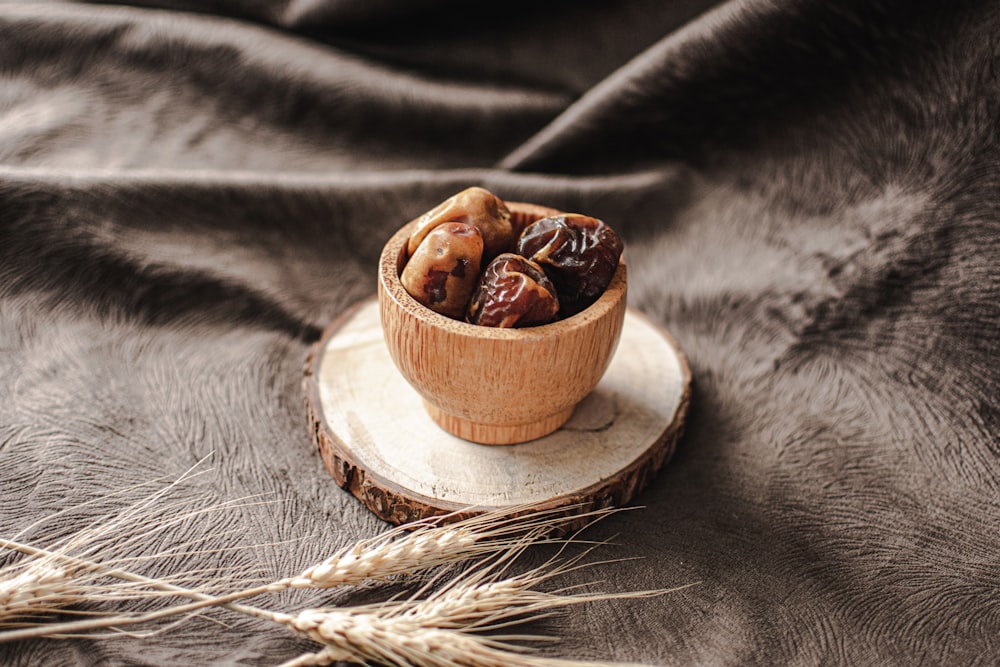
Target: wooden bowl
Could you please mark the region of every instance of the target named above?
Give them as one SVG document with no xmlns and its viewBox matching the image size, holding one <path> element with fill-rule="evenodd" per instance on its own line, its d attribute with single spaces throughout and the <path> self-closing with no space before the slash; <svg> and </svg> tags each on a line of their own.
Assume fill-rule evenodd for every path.
<svg viewBox="0 0 1000 667">
<path fill-rule="evenodd" d="M 384 337 L 393 361 L 405 379 L 421 395 L 427 413 L 445 431 L 464 439 L 483 444 L 512 444 L 536 439 L 555 431 L 568 420 L 577 404 L 595 387 L 605 371 L 618 344 L 626 309 L 627 269 L 622 259 L 606 291 L 589 308 L 564 320 L 536 327 L 505 329 L 480 326 L 454 320 L 426 308 L 407 293 L 399 279 L 405 257 L 405 246 L 414 225 L 413 221 L 398 231 L 386 244 L 380 257 L 378 292 L 380 315 Z M 533 221 L 560 213 L 554 209 L 529 204 L 506 202 L 518 229 Z"/>
</svg>

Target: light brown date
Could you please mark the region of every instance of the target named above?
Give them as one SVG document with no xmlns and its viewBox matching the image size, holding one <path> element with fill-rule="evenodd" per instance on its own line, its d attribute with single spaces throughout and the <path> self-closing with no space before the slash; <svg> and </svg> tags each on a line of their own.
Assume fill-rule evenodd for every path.
<svg viewBox="0 0 1000 667">
<path fill-rule="evenodd" d="M 400 276 L 403 288 L 419 302 L 438 313 L 457 319 L 463 319 L 471 295 L 477 284 L 483 255 L 484 242 L 480 231 L 474 226 L 463 223 L 450 222 L 439 225 L 429 231 L 411 255 Z"/>
<path fill-rule="evenodd" d="M 510 213 L 505 203 L 493 194 L 481 187 L 471 187 L 451 197 L 419 217 L 415 228 L 408 241 L 408 253 L 412 256 L 427 234 L 438 225 L 450 222 L 459 222 L 471 225 L 479 230 L 483 238 L 485 260 L 488 261 L 500 253 L 512 249 L 516 240 L 510 217 Z"/>
</svg>

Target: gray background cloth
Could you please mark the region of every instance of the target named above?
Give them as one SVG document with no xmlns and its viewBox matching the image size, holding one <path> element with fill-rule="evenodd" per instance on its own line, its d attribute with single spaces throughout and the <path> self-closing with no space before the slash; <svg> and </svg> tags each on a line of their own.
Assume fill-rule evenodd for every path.
<svg viewBox="0 0 1000 667">
<path fill-rule="evenodd" d="M 132 557 L 185 545 L 200 553 L 144 564 L 152 574 L 195 568 L 220 577 L 276 577 L 293 573 L 340 546 L 387 529 L 331 481 L 308 437 L 301 384 L 307 349 L 338 314 L 373 292 L 378 251 L 398 225 L 466 186 L 481 184 L 500 196 L 600 216 L 621 232 L 628 250 L 631 304 L 670 329 L 689 357 L 695 379 L 691 418 L 676 455 L 629 511 L 594 526 L 587 538 L 617 538 L 599 556 L 636 559 L 569 575 L 570 584 L 601 577 L 610 591 L 700 584 L 666 596 L 577 607 L 540 628 L 564 639 L 540 649 L 545 656 L 667 664 L 995 664 L 1000 662 L 1000 199 L 999 8 L 992 2 L 813 1 L 477 3 L 276 2 L 138 0 L 131 5 L 0 1 L 0 535 L 10 535 L 59 510 L 65 513 L 25 534 L 36 539 L 63 535 L 128 502 L 117 490 L 155 478 L 174 479 L 206 456 L 205 472 L 177 490 L 178 497 L 238 503 L 120 547 Z M 0 662 L 15 665 L 273 665 L 313 646 L 264 623 L 217 611 L 229 628 L 200 617 L 149 639 L 34 641 L 0 646 Z M 377 599 L 371 590 L 275 597 L 286 606 Z"/>
</svg>

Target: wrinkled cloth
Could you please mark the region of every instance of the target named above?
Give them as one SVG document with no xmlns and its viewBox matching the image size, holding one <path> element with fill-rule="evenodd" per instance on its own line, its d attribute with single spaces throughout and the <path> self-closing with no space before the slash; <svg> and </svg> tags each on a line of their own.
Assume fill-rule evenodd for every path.
<svg viewBox="0 0 1000 667">
<path fill-rule="evenodd" d="M 629 303 L 669 329 L 688 356 L 694 379 L 691 414 L 677 452 L 630 509 L 588 529 L 587 539 L 614 539 L 593 557 L 630 559 L 564 575 L 566 586 L 599 579 L 607 592 L 695 585 L 662 596 L 580 605 L 539 627 L 563 641 L 539 646 L 540 656 L 669 665 L 994 664 L 1000 662 L 1000 86 L 997 75 L 1000 14 L 995 3 L 871 1 L 506 2 L 473 10 L 458 2 L 146 0 L 125 5 L 0 1 L 0 536 L 58 537 L 130 502 L 128 486 L 202 470 L 176 490 L 182 498 L 228 505 L 121 547 L 133 558 L 188 544 L 191 555 L 135 564 L 149 574 L 200 570 L 204 576 L 268 579 L 295 573 L 336 548 L 387 529 L 328 476 L 309 437 L 303 404 L 303 367 L 309 348 L 337 316 L 374 292 L 377 253 L 396 227 L 466 186 L 482 185 L 500 196 L 598 216 L 620 231 L 630 267 Z M 28 641 L 0 647 L 0 662 L 13 665 L 273 665 L 317 647 L 276 626 L 220 610 L 148 637 Z M 275 608 L 378 600 L 378 590 L 271 597 Z"/>
</svg>

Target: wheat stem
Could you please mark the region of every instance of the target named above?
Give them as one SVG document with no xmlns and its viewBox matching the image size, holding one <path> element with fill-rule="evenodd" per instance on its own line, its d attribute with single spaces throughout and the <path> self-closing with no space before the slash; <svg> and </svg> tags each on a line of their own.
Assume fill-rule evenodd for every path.
<svg viewBox="0 0 1000 667">
<path fill-rule="evenodd" d="M 238 600 L 270 592 L 270 585 L 258 586 L 219 596 L 208 595 L 159 580 L 142 576 L 117 568 L 107 567 L 93 561 L 55 552 L 14 541 L 0 538 L 0 547 L 29 555 L 54 559 L 99 575 L 117 578 L 192 599 L 194 602 L 131 616 L 116 616 L 58 623 L 52 623 L 29 628 L 0 632 L 0 643 L 12 642 L 35 637 L 74 634 L 89 631 L 144 623 L 175 615 L 188 614 L 209 606 L 223 606 L 245 614 L 259 617 L 264 611 L 248 605 L 235 604 Z"/>
<path fill-rule="evenodd" d="M 222 606 L 240 599 L 261 594 L 270 590 L 267 586 L 263 586 L 214 597 L 209 596 L 190 603 L 169 607 L 151 612 L 129 616 L 117 616 L 86 620 L 47 624 L 34 627 L 8 631 L 0 633 L 0 643 L 4 643 L 45 636 L 60 636 L 91 631 L 145 623 L 172 616 L 188 614 L 212 606 Z"/>
<path fill-rule="evenodd" d="M 361 612 L 353 610 L 310 610 L 293 616 L 277 614 L 275 620 L 324 645 L 321 651 L 304 655 L 282 664 L 281 667 L 303 667 L 307 665 L 326 665 L 339 661 L 361 662 L 365 664 L 384 663 L 410 667 L 593 667 L 594 663 L 528 655 L 516 646 L 458 629 L 438 627 L 395 617 L 391 613 Z M 600 663 L 609 667 L 623 667 L 623 663 Z"/>
<path fill-rule="evenodd" d="M 273 612 L 267 617 L 299 634 L 323 645 L 323 650 L 301 656 L 287 663 L 283 667 L 327 664 L 340 660 L 424 667 L 528 667 L 584 665 L 589 663 L 548 659 L 528 655 L 509 641 L 542 639 L 534 636 L 480 635 L 543 617 L 553 610 L 575 604 L 626 597 L 645 597 L 666 592 L 658 591 L 618 594 L 582 594 L 563 595 L 530 590 L 536 585 L 550 578 L 577 568 L 579 560 L 589 551 L 561 562 L 555 559 L 519 575 L 506 577 L 502 573 L 529 543 L 523 542 L 494 559 L 468 570 L 424 599 L 418 598 L 430 587 L 430 583 L 410 599 L 373 605 L 327 609 L 308 609 L 292 614 Z"/>
<path fill-rule="evenodd" d="M 473 633 L 484 630 L 494 630 L 545 615 L 550 609 L 592 600 L 647 595 L 651 593 L 615 595 L 563 595 L 530 591 L 530 587 L 553 576 L 573 570 L 583 554 L 553 567 L 555 560 L 517 577 L 502 578 L 501 571 L 529 545 L 552 541 L 547 536 L 566 522 L 589 518 L 591 523 L 617 510 L 599 510 L 567 517 L 564 509 L 537 511 L 525 506 L 477 515 L 451 524 L 442 522 L 455 516 L 418 521 L 341 550 L 298 575 L 222 595 L 210 595 L 90 560 L 92 548 L 85 549 L 82 556 L 70 555 L 65 544 L 55 551 L 1 538 L 0 546 L 79 572 L 118 579 L 193 600 L 150 612 L 54 623 L 0 633 L 0 643 L 45 636 L 62 637 L 103 629 L 119 629 L 172 616 L 189 615 L 208 606 L 222 606 L 253 617 L 274 621 L 323 644 L 323 650 L 292 660 L 289 665 L 327 664 L 339 660 L 383 661 L 438 667 L 512 665 L 574 665 L 586 663 L 544 660 L 527 656 L 501 639 L 527 639 L 523 637 L 489 638 Z M 446 563 L 492 555 L 496 557 L 469 571 L 422 601 L 416 598 L 427 591 L 432 581 L 408 601 L 358 608 L 305 610 L 292 615 L 238 603 L 242 599 L 291 588 L 326 588 L 410 574 Z M 67 544 L 76 547 L 80 542 L 74 537 Z"/>
<path fill-rule="evenodd" d="M 182 587 L 163 580 L 140 575 L 118 568 L 111 567 L 89 560 L 6 539 L 0 538 L 0 548 L 17 551 L 26 555 L 51 558 L 79 568 L 91 571 L 102 576 L 111 577 L 145 586 L 154 589 L 199 601 L 220 601 L 219 597 Z M 253 607 L 233 602 L 220 604 L 220 605 L 252 616 L 261 611 Z M 270 585 L 264 585 L 250 590 L 266 589 Z"/>
<path fill-rule="evenodd" d="M 388 579 L 395 576 L 412 574 L 441 565 L 502 552 L 515 548 L 526 540 L 536 544 L 551 541 L 545 537 L 569 521 L 588 520 L 588 525 L 620 509 L 602 509 L 566 516 L 567 509 L 538 510 L 525 505 L 482 513 L 450 524 L 457 514 L 428 518 L 400 526 L 377 537 L 340 550 L 320 563 L 308 568 L 298 575 L 274 582 L 275 588 L 323 588 L 357 584 L 367 581 Z"/>
<path fill-rule="evenodd" d="M 514 548 L 540 539 L 540 530 L 549 530 L 559 522 L 547 516 L 527 520 L 520 526 L 511 523 L 507 514 L 500 516 L 486 514 L 451 525 L 440 525 L 432 521 L 416 522 L 413 533 L 397 528 L 374 540 L 365 541 L 342 551 L 298 576 L 218 596 L 208 595 L 115 568 L 105 567 L 93 561 L 31 546 L 12 540 L 0 539 L 0 546 L 30 555 L 54 558 L 88 571 L 141 584 L 189 598 L 195 602 L 131 616 L 118 616 L 50 624 L 0 633 L 0 644 L 35 637 L 71 634 L 149 622 L 174 615 L 186 614 L 211 606 L 227 606 L 231 609 L 252 616 L 268 618 L 266 610 L 235 604 L 238 600 L 290 588 L 306 587 L 326 587 L 382 578 L 429 568 L 443 563 Z"/>
</svg>

